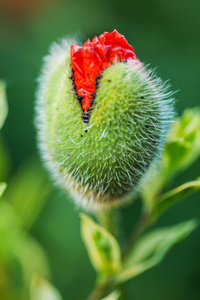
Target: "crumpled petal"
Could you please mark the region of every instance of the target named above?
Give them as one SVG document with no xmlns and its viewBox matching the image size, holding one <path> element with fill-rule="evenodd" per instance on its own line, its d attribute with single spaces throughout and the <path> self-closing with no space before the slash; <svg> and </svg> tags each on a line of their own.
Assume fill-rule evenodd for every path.
<svg viewBox="0 0 200 300">
<path fill-rule="evenodd" d="M 79 96 L 82 97 L 82 108 L 84 112 L 87 112 L 91 105 L 91 102 L 96 89 L 95 86 L 97 75 L 100 75 L 104 69 L 108 67 L 112 64 L 121 61 L 132 60 L 137 59 L 136 55 L 132 46 L 128 44 L 128 43 L 124 36 L 118 33 L 116 29 L 112 32 L 105 32 L 98 37 L 95 36 L 92 41 L 87 40 L 82 47 L 75 44 L 72 45 L 70 53 L 75 85 L 76 86 L 76 90 Z"/>
</svg>

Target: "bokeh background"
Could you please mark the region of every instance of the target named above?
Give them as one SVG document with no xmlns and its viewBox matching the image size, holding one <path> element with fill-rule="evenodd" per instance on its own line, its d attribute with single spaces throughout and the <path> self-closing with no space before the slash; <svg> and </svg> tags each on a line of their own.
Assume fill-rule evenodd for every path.
<svg viewBox="0 0 200 300">
<path fill-rule="evenodd" d="M 49 46 L 53 41 L 59 41 L 61 37 L 76 35 L 84 42 L 87 38 L 91 38 L 104 32 L 116 29 L 125 36 L 133 47 L 141 61 L 150 64 L 151 69 L 157 67 L 157 73 L 164 81 L 169 79 L 177 98 L 176 107 L 177 114 L 181 113 L 186 107 L 192 107 L 200 104 L 200 79 L 199 75 L 200 63 L 200 0 L 139 0 L 101 0 L 97 1 L 83 0 L 0 0 L 0 78 L 6 80 L 9 109 L 9 114 L 1 134 L 2 151 L 4 156 L 0 163 L 3 170 L 0 175 L 1 179 L 8 182 L 8 190 L 5 195 L 9 199 L 15 198 L 19 202 L 31 236 L 42 246 L 50 269 L 47 273 L 51 282 L 58 288 L 64 299 L 85 299 L 94 285 L 95 273 L 91 266 L 80 236 L 80 230 L 79 211 L 66 194 L 49 184 L 49 178 L 42 169 L 38 154 L 36 142 L 36 135 L 34 127 L 34 110 L 35 94 L 43 56 L 47 54 Z M 184 243 L 179 246 L 156 268 L 128 282 L 125 286 L 127 299 L 140 300 L 195 300 L 200 299 L 200 247 L 199 228 Z M 200 218 L 200 204 L 199 194 L 195 194 L 178 204 L 166 213 L 158 222 L 157 226 L 168 226 L 195 217 Z M 129 207 L 122 208 L 125 235 L 129 235 L 131 229 L 137 220 L 141 206 L 141 202 L 137 201 Z M 172 185 L 176 186 L 187 180 L 196 179 L 200 174 L 200 161 L 197 161 L 191 168 L 176 178 Z M 19 299 L 16 295 L 8 296 L 3 294 L 4 287 L 0 273 L 0 299 Z M 39 211 L 31 223 L 32 210 L 26 209 L 27 201 L 33 204 L 33 211 Z M 28 264 L 33 264 L 34 254 L 26 259 Z M 49 191 L 45 197 L 40 197 L 47 185 Z M 17 286 L 20 282 L 8 283 Z"/>
</svg>

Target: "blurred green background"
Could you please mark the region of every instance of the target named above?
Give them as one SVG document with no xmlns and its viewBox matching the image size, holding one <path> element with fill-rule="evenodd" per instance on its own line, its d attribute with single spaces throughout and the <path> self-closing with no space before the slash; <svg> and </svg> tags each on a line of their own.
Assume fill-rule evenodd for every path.
<svg viewBox="0 0 200 300">
<path fill-rule="evenodd" d="M 157 74 L 164 80 L 169 79 L 173 89 L 176 93 L 176 110 L 179 115 L 187 107 L 192 107 L 200 104 L 200 79 L 199 75 L 200 59 L 200 24 L 199 20 L 200 10 L 200 0 L 194 0 L 164 0 L 132 0 L 104 0 L 98 1 L 84 0 L 0 0 L 0 78 L 6 80 L 9 109 L 9 114 L 2 131 L 1 142 L 8 157 L 1 162 L 5 172 L 1 174 L 1 180 L 8 181 L 15 195 L 19 193 L 18 197 L 21 201 L 21 206 L 25 207 L 29 198 L 34 200 L 34 192 L 41 193 L 49 180 L 42 177 L 37 152 L 34 124 L 34 105 L 37 82 L 42 62 L 42 57 L 47 54 L 49 45 L 63 37 L 76 34 L 84 42 L 87 38 L 91 38 L 104 32 L 116 29 L 126 37 L 128 41 L 134 48 L 138 57 L 141 61 L 150 64 L 151 69 L 157 67 Z M 79 211 L 63 192 L 52 186 L 51 191 L 45 199 L 44 207 L 35 222 L 25 224 L 31 231 L 32 236 L 43 246 L 49 262 L 51 273 L 50 280 L 60 291 L 64 299 L 85 299 L 94 285 L 95 273 L 91 266 L 84 247 L 80 237 L 79 222 Z M 177 247 L 160 266 L 126 283 L 127 299 L 140 300 L 195 300 L 200 299 L 200 241 L 198 228 L 181 246 Z M 157 226 L 171 225 L 195 217 L 200 218 L 199 194 L 195 194 L 178 204 L 161 218 Z M 138 217 L 141 205 L 138 200 L 129 207 L 122 208 L 123 222 L 125 229 L 125 236 L 129 234 Z M 200 175 L 200 161 L 197 161 L 189 170 L 177 177 L 173 183 L 174 187 L 186 181 L 194 179 Z M 15 182 L 19 183 L 21 179 L 21 191 L 15 191 Z M 31 217 L 25 209 L 26 218 L 29 222 Z M 28 177 L 29 182 L 24 189 L 23 184 Z M 9 189 L 6 195 L 9 200 Z M 27 262 L 31 263 L 32 255 Z M 0 292 L 2 284 L 0 277 Z M 5 298 L 1 296 L 2 300 L 11 298 Z"/>
</svg>

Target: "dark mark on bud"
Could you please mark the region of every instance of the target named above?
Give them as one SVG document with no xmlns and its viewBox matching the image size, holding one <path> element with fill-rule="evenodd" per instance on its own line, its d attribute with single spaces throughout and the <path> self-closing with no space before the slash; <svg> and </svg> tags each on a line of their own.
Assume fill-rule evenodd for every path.
<svg viewBox="0 0 200 300">
<path fill-rule="evenodd" d="M 82 118 L 85 123 L 89 123 L 89 120 L 90 112 L 92 109 L 94 105 L 94 100 L 96 97 L 96 91 L 99 85 L 99 81 L 102 77 L 102 74 L 100 74 L 96 76 L 95 85 L 95 91 L 92 95 L 92 99 L 90 101 L 90 106 L 87 111 L 87 112 L 84 111 L 82 107 L 82 101 L 84 98 L 84 97 L 79 95 L 77 91 L 77 88 L 75 83 L 74 72 L 72 68 L 72 75 L 68 78 L 73 81 L 72 82 L 73 87 L 76 97 L 78 100 L 81 106 L 83 112 L 82 114 Z M 111 82 L 111 80 L 109 80 L 107 81 Z M 103 74 L 103 71 L 102 72 Z"/>
</svg>

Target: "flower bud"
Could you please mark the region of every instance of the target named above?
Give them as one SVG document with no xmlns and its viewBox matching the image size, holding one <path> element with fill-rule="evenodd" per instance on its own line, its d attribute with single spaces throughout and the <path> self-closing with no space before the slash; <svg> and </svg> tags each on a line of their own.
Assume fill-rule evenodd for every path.
<svg viewBox="0 0 200 300">
<path fill-rule="evenodd" d="M 59 44 L 55 44 L 51 47 L 49 56 L 45 57 L 45 62 L 40 79 L 36 107 L 36 124 L 38 132 L 39 143 L 43 159 L 55 179 L 70 192 L 77 203 L 88 208 L 104 207 L 123 203 L 138 187 L 150 164 L 155 162 L 163 146 L 164 141 L 174 114 L 172 104 L 171 94 L 163 82 L 144 67 L 124 37 L 115 30 L 110 33 L 106 32 L 99 37 L 95 37 L 92 41 L 88 40 L 82 47 L 76 45 L 74 41 L 64 40 Z"/>
</svg>

